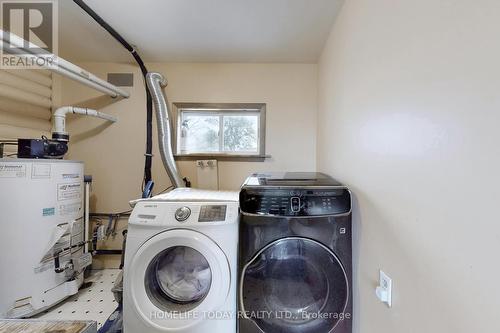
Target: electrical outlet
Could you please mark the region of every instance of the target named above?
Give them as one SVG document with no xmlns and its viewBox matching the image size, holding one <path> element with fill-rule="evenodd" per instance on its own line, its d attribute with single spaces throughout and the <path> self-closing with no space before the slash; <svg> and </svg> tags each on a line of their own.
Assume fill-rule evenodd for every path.
<svg viewBox="0 0 500 333">
<path fill-rule="evenodd" d="M 386 303 L 388 307 L 392 307 L 392 279 L 385 273 L 381 270 L 380 269 L 379 276 L 379 285 L 376 289 L 376 294 L 378 298 L 381 302 Z"/>
</svg>

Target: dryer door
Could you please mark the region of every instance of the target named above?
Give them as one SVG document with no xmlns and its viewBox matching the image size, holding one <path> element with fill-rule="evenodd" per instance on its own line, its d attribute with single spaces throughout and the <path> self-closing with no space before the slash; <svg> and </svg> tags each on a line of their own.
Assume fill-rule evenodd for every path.
<svg viewBox="0 0 500 333">
<path fill-rule="evenodd" d="M 131 283 L 129 287 L 132 295 L 133 306 L 137 312 L 147 324 L 162 328 L 167 327 L 171 329 L 184 328 L 194 325 L 201 320 L 211 311 L 215 310 L 225 303 L 229 294 L 230 284 L 230 272 L 228 260 L 222 250 L 208 237 L 194 230 L 177 229 L 164 232 L 155 236 L 142 245 L 130 265 L 134 268 L 128 270 Z"/>
<path fill-rule="evenodd" d="M 267 333 L 290 332 L 311 333 L 332 331 L 339 321 L 344 318 L 349 295 L 349 288 L 348 281 L 344 268 L 335 254 L 328 248 L 320 243 L 309 239 L 297 237 L 290 237 L 275 241 L 264 248 L 244 267 L 241 277 L 240 286 L 240 306 L 246 318 L 252 320 L 262 331 Z"/>
</svg>

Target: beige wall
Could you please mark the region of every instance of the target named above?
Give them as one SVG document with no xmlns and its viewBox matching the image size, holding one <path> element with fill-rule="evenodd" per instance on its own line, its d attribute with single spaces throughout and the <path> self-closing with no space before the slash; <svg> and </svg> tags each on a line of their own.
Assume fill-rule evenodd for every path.
<svg viewBox="0 0 500 333">
<path fill-rule="evenodd" d="M 500 34 L 500 2 L 491 0 L 469 1 L 349 0 L 345 4 L 321 58 L 319 70 L 318 169 L 334 175 L 351 186 L 356 195 L 355 286 L 356 332 L 396 333 L 407 332 L 498 332 L 498 310 L 500 306 L 499 268 L 497 257 L 500 252 L 500 225 L 498 221 L 499 192 L 500 144 L 500 47 L 498 41 Z M 380 267 L 394 279 L 394 306 L 389 309 L 377 301 L 374 293 Z"/>
<path fill-rule="evenodd" d="M 43 135 L 50 136 L 51 123 L 52 105 L 56 105 L 58 101 L 53 92 L 58 91 L 59 80 L 48 71 L 19 69 L 10 70 L 0 69 L 0 140 L 11 140 L 21 138 L 39 138 Z M 4 155 L 12 157 L 17 153 L 17 147 L 13 145 L 5 145 Z"/>
<path fill-rule="evenodd" d="M 273 157 L 263 162 L 219 162 L 220 189 L 237 190 L 244 178 L 252 172 L 266 170 L 300 170 L 313 171 L 316 167 L 317 66 L 305 64 L 150 64 L 148 69 L 162 72 L 168 79 L 167 95 L 170 102 L 260 102 L 267 103 L 266 153 Z M 130 99 L 112 102 L 110 98 L 102 97 L 89 89 L 64 79 L 61 93 L 64 104 L 79 104 L 90 107 L 95 106 L 101 111 L 119 116 L 119 123 L 104 127 L 101 120 L 71 119 L 69 128 L 72 136 L 69 158 L 85 160 L 86 172 L 94 176 L 93 205 L 95 211 L 122 211 L 128 209 L 128 201 L 139 196 L 143 170 L 145 143 L 145 96 L 142 80 L 136 67 L 131 65 L 98 63 L 78 64 L 104 78 L 108 72 L 135 72 L 135 80 Z M 165 188 L 169 183 L 161 162 L 155 137 L 154 177 L 157 191 Z M 192 160 L 179 163 L 182 175 L 190 177 L 195 187 L 197 182 L 195 164 Z"/>
</svg>

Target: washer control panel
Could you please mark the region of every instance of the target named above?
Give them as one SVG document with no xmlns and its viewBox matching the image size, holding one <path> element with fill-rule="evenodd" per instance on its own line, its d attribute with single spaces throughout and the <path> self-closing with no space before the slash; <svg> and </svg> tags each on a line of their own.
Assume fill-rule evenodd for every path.
<svg viewBox="0 0 500 333">
<path fill-rule="evenodd" d="M 144 225 L 195 225 L 228 224 L 237 222 L 239 214 L 238 202 L 195 202 L 191 203 L 183 202 L 138 202 L 129 219 L 129 224 Z"/>
<path fill-rule="evenodd" d="M 251 214 L 262 215 L 289 216 L 315 216 L 345 214 L 351 211 L 351 199 L 349 191 L 345 188 L 317 189 L 267 189 L 263 188 L 259 189 L 243 188 L 240 193 L 240 207 L 242 212 Z"/>
</svg>

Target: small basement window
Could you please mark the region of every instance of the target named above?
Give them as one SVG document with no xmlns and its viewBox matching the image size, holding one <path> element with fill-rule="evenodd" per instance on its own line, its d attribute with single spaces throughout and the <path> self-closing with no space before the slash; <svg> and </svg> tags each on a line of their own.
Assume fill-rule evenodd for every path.
<svg viewBox="0 0 500 333">
<path fill-rule="evenodd" d="M 176 133 L 175 138 L 176 156 L 180 158 L 184 157 L 203 158 L 209 157 L 244 158 L 265 158 L 265 104 L 243 104 L 227 103 L 223 104 L 201 103 L 173 103 L 176 121 Z"/>
</svg>

